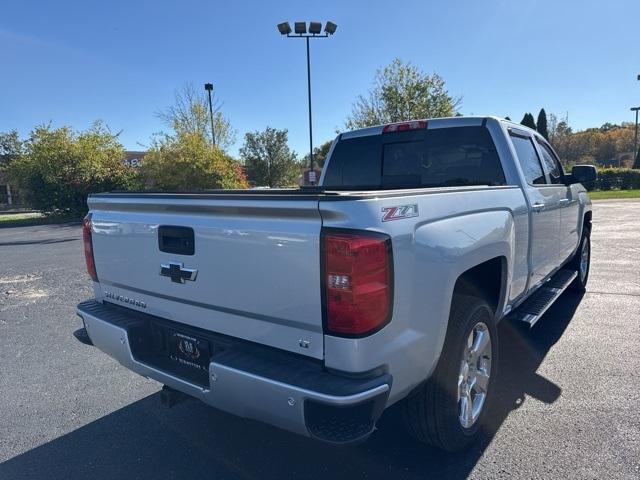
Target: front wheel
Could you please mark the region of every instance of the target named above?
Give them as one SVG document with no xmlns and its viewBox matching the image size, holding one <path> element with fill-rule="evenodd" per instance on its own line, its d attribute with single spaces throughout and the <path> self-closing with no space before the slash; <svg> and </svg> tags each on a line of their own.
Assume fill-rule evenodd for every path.
<svg viewBox="0 0 640 480">
<path fill-rule="evenodd" d="M 469 446 L 477 437 L 485 420 L 489 405 L 492 400 L 492 391 L 497 371 L 498 351 L 498 341 L 493 312 L 485 300 L 474 296 L 454 294 L 448 328 L 440 359 L 433 375 L 424 385 L 410 395 L 404 402 L 404 419 L 408 432 L 417 439 L 448 451 L 459 451 Z"/>
</svg>

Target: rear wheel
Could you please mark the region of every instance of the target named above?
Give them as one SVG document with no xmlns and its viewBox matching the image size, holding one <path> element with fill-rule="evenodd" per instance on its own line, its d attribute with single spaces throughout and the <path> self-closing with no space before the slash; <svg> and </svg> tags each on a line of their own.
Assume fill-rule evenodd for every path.
<svg viewBox="0 0 640 480">
<path fill-rule="evenodd" d="M 590 267 L 590 236 L 587 230 L 583 235 L 578 249 L 571 261 L 571 268 L 576 270 L 577 274 L 576 278 L 570 287 L 573 291 L 584 292 L 586 289 L 586 285 L 588 280 Z"/>
<path fill-rule="evenodd" d="M 408 432 L 419 440 L 448 451 L 459 451 L 469 446 L 477 437 L 485 420 L 491 397 L 497 371 L 498 349 L 497 334 L 493 313 L 486 301 L 479 297 L 454 294 L 448 329 L 439 362 L 433 375 L 424 385 L 414 392 L 405 400 L 404 411 L 404 419 Z"/>
</svg>

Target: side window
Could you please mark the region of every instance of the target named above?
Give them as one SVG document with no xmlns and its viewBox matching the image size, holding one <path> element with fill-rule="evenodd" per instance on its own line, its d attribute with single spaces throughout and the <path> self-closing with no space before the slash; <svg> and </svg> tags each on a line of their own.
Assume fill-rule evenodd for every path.
<svg viewBox="0 0 640 480">
<path fill-rule="evenodd" d="M 374 187 L 379 188 L 381 183 L 381 135 L 376 135 L 343 140 L 339 141 L 335 147 L 328 165 L 324 180 L 324 186 L 333 186 Z"/>
<path fill-rule="evenodd" d="M 551 151 L 549 147 L 544 143 L 538 140 L 537 141 L 538 145 L 539 145 L 542 152 L 543 167 L 545 172 L 549 175 L 550 183 L 553 184 L 562 184 L 562 173 L 561 168 L 558 163 Z"/>
<path fill-rule="evenodd" d="M 537 153 L 531 139 L 526 137 L 517 136 L 512 134 L 511 137 L 517 156 L 527 182 L 531 185 L 541 185 L 546 184 L 546 179 Z"/>
</svg>

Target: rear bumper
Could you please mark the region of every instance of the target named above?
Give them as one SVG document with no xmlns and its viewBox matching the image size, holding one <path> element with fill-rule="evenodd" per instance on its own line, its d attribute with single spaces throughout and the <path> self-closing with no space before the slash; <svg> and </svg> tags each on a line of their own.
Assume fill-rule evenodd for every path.
<svg viewBox="0 0 640 480">
<path fill-rule="evenodd" d="M 127 368 L 141 375 L 151 378 L 224 411 L 243 417 L 262 421 L 296 433 L 332 443 L 348 443 L 360 441 L 369 436 L 386 404 L 392 380 L 390 375 L 382 372 L 356 377 L 327 372 L 321 362 L 274 349 L 239 341 L 204 331 L 199 331 L 214 345 L 206 382 L 198 384 L 140 359 L 134 345 L 136 333 L 148 322 L 170 323 L 173 328 L 179 324 L 121 307 L 91 300 L 78 304 L 77 313 L 83 320 L 90 338 L 94 345 Z"/>
</svg>

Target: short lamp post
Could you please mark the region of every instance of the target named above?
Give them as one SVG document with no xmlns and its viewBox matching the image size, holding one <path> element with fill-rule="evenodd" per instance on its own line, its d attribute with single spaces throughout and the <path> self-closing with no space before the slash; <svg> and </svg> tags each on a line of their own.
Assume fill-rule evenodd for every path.
<svg viewBox="0 0 640 480">
<path fill-rule="evenodd" d="M 210 114 L 211 129 L 212 141 L 213 146 L 215 146 L 215 138 L 214 123 L 214 119 L 212 105 L 212 100 L 211 93 L 213 89 L 213 84 L 209 83 L 205 83 L 204 88 L 205 86 L 205 89 L 208 93 L 208 99 Z"/>
<path fill-rule="evenodd" d="M 306 42 L 307 76 L 308 98 L 309 136 L 310 155 L 309 176 L 309 182 L 312 186 L 316 183 L 314 170 L 313 145 L 312 122 L 311 93 L 310 53 L 309 38 L 326 38 L 334 34 L 337 28 L 335 23 L 328 21 L 325 25 L 323 34 L 322 32 L 322 22 L 309 22 L 308 27 L 306 22 L 294 22 L 294 27 L 293 34 L 289 22 L 284 22 L 277 25 L 278 30 L 280 34 L 289 38 L 304 38 Z"/>
</svg>

